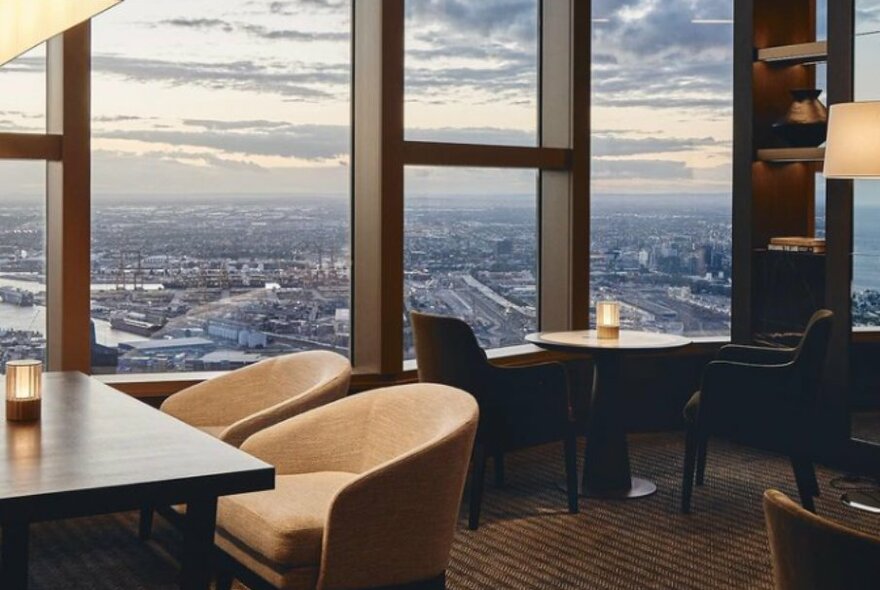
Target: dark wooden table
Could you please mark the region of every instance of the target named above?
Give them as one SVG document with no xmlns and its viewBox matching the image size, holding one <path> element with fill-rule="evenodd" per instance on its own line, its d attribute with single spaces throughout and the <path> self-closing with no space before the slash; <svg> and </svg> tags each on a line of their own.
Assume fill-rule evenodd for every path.
<svg viewBox="0 0 880 590">
<path fill-rule="evenodd" d="M 580 492 L 587 497 L 614 499 L 645 497 L 656 492 L 656 484 L 647 480 L 632 476 L 621 399 L 620 384 L 622 377 L 621 364 L 624 355 L 682 348 L 691 342 L 679 336 L 622 330 L 618 339 L 599 339 L 595 331 L 545 332 L 527 335 L 527 341 L 543 348 L 577 354 L 589 354 L 594 360 L 595 373 L 586 438 L 584 468 Z"/>
<path fill-rule="evenodd" d="M 219 496 L 274 488 L 274 468 L 137 400 L 80 373 L 46 373 L 43 378 L 42 420 L 34 423 L 15 423 L 0 419 L 0 525 L 2 529 L 2 562 L 0 566 L 0 588 L 22 590 L 27 588 L 29 523 L 131 510 L 148 505 L 187 504 L 187 510 L 179 587 L 186 590 L 208 590 L 211 574 L 209 565 L 213 547 L 217 502 Z"/>
</svg>

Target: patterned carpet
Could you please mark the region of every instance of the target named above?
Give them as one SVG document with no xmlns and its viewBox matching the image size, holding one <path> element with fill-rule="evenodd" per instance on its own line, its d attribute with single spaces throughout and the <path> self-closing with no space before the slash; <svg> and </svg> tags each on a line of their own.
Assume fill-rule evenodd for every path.
<svg viewBox="0 0 880 590">
<path fill-rule="evenodd" d="M 706 487 L 696 490 L 692 515 L 678 514 L 679 486 L 683 442 L 680 433 L 631 436 L 633 471 L 658 483 L 659 493 L 647 499 L 622 502 L 583 501 L 580 515 L 567 515 L 564 497 L 554 486 L 562 471 L 561 444 L 510 455 L 507 464 L 507 485 L 500 490 L 487 484 L 482 525 L 476 533 L 466 530 L 463 519 L 453 551 L 448 584 L 449 589 L 640 589 L 771 588 L 771 572 L 760 500 L 763 489 L 776 486 L 792 496 L 796 494 L 789 466 L 784 459 L 718 442 L 711 444 Z M 78 589 L 170 590 L 175 587 L 175 555 L 180 545 L 177 533 L 159 520 L 154 541 L 144 544 L 136 540 L 136 514 L 124 514 L 38 525 L 32 533 L 32 587 L 37 590 Z M 820 513 L 865 531 L 880 534 L 880 519 L 842 507 L 838 501 L 839 492 L 828 487 L 834 473 L 820 468 L 819 479 L 823 494 L 816 507 Z"/>
</svg>

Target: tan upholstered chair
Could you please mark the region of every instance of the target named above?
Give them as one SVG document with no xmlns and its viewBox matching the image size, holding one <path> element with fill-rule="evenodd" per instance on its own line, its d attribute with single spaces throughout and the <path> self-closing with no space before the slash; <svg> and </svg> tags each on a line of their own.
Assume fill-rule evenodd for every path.
<svg viewBox="0 0 880 590">
<path fill-rule="evenodd" d="M 837 524 L 803 509 L 783 494 L 775 490 L 768 490 L 764 495 L 764 507 L 773 562 L 775 586 L 776 590 L 868 590 L 880 587 L 880 539 Z"/>
<path fill-rule="evenodd" d="M 236 370 L 187 388 L 167 398 L 161 406 L 161 410 L 230 444 L 238 447 L 252 434 L 289 418 L 339 399 L 347 394 L 351 376 L 351 366 L 349 360 L 338 354 L 327 351 L 307 351 L 273 358 Z M 152 526 L 152 508 L 145 508 L 141 513 L 140 536 L 148 539 Z M 173 521 L 173 512 L 161 511 Z"/>
<path fill-rule="evenodd" d="M 221 557 L 217 590 L 228 590 L 235 577 L 251 588 L 341 590 L 385 588 L 442 588 L 478 420 L 478 406 L 472 395 L 443 385 L 411 384 L 357 394 L 286 421 L 252 436 L 240 448 L 276 466 L 276 488 L 270 491 L 220 498 L 216 543 Z"/>
</svg>

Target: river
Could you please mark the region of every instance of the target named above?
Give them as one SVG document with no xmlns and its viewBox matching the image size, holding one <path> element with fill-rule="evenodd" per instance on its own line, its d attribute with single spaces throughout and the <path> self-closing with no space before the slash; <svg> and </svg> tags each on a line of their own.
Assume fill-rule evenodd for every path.
<svg viewBox="0 0 880 590">
<path fill-rule="evenodd" d="M 46 309 L 42 306 L 22 307 L 0 303 L 0 329 L 8 329 L 34 331 L 45 333 Z M 144 337 L 113 329 L 106 320 L 94 319 L 97 343 L 114 348 L 121 342 L 143 340 Z M 9 286 L 36 293 L 46 290 L 44 284 L 35 281 L 22 280 L 0 277 L 0 287 Z M 116 287 L 111 284 L 92 284 L 92 291 L 110 290 Z M 154 284 L 143 286 L 148 290 L 162 289 L 162 285 Z"/>
</svg>

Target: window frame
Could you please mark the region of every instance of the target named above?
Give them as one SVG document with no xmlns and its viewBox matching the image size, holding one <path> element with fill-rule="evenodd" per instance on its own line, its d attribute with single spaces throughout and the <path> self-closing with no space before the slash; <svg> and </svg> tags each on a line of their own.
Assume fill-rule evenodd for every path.
<svg viewBox="0 0 880 590">
<path fill-rule="evenodd" d="M 543 330 L 586 329 L 589 321 L 591 3 L 578 0 L 539 0 L 538 145 L 527 147 L 404 140 L 404 51 L 405 0 L 360 0 L 352 3 L 352 161 L 351 184 L 352 302 L 351 355 L 360 388 L 413 378 L 412 366 L 403 362 L 403 312 L 404 169 L 408 166 L 523 168 L 538 170 L 538 287 L 539 327 Z M 91 372 L 90 335 L 91 162 L 90 137 L 91 28 L 88 21 L 47 42 L 47 129 L 45 133 L 0 133 L 0 159 L 41 160 L 47 162 L 47 354 L 49 370 Z M 217 373 L 102 375 L 102 380 L 140 397 L 161 397 Z M 553 356 L 526 344 L 511 351 L 511 363 Z"/>
</svg>

